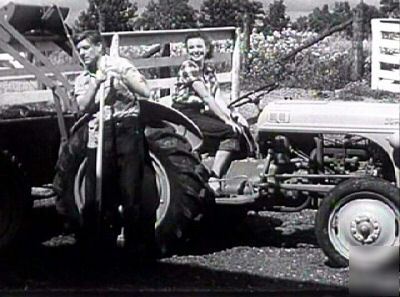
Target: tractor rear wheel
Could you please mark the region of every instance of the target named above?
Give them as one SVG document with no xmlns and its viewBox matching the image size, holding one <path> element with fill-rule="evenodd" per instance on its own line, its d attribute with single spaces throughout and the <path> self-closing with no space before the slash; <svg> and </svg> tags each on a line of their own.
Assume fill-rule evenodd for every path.
<svg viewBox="0 0 400 297">
<path fill-rule="evenodd" d="M 146 137 L 149 148 L 151 164 L 146 165 L 142 192 L 146 195 L 142 200 L 145 205 L 140 209 L 151 210 L 154 204 L 158 204 L 155 231 L 157 253 L 163 256 L 178 252 L 184 243 L 190 239 L 191 230 L 204 215 L 206 201 L 211 195 L 207 184 L 208 172 L 197 157 L 191 151 L 191 146 L 187 140 L 174 132 L 174 128 L 167 127 L 163 128 L 146 128 Z M 85 205 L 84 184 L 85 161 L 79 169 L 75 182 L 75 199 L 79 210 Z"/>
<path fill-rule="evenodd" d="M 5 250 L 22 238 L 23 232 L 27 228 L 27 223 L 32 206 L 32 202 L 30 198 L 30 188 L 26 177 L 21 168 L 21 165 L 14 156 L 13 156 L 6 151 L 1 153 L 0 154 L 0 210 L 0 251 Z"/>
<path fill-rule="evenodd" d="M 183 243 L 190 239 L 191 231 L 205 214 L 207 200 L 211 197 L 209 188 L 207 183 L 208 177 L 208 172 L 198 158 L 193 155 L 190 145 L 186 139 L 176 134 L 168 128 L 164 129 L 149 129 L 146 135 L 149 146 L 151 159 L 155 174 L 159 199 L 160 203 L 157 212 L 157 220 L 155 225 L 156 231 L 156 239 L 157 245 L 162 255 L 168 255 L 179 250 Z"/>
</svg>

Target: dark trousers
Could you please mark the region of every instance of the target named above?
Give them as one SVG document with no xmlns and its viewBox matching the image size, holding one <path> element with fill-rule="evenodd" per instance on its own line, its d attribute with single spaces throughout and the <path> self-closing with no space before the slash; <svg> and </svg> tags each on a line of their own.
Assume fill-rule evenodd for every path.
<svg viewBox="0 0 400 297">
<path fill-rule="evenodd" d="M 104 130 L 104 144 L 102 178 L 102 200 L 103 218 L 106 220 L 115 218 L 120 216 L 115 213 L 119 205 L 123 205 L 123 213 L 122 218 L 125 231 L 126 246 L 135 246 L 139 243 L 143 244 L 153 244 L 155 236 L 154 231 L 154 226 L 156 218 L 156 207 L 150 208 L 150 212 L 142 210 L 146 207 L 146 202 L 142 191 L 142 187 L 146 160 L 148 159 L 144 133 L 138 118 L 134 117 L 125 118 L 106 122 Z M 86 198 L 93 203 L 96 201 L 96 149 L 88 149 L 87 154 L 87 166 L 85 190 Z"/>
<path fill-rule="evenodd" d="M 75 176 L 81 164 L 86 156 L 86 150 L 88 134 L 88 129 L 87 125 L 83 125 L 71 135 L 67 142 L 60 146 L 59 157 L 56 166 L 56 173 L 53 182 L 53 186 L 56 193 L 57 194 L 56 205 L 57 212 L 62 216 L 69 226 L 75 228 L 80 225 L 80 215 L 75 202 L 74 195 L 74 188 Z"/>
<path fill-rule="evenodd" d="M 184 105 L 175 103 L 171 106 L 177 109 L 193 121 L 200 129 L 204 136 L 203 144 L 200 150 L 201 153 L 205 152 L 210 153 L 214 153 L 218 150 L 220 150 L 236 152 L 240 151 L 239 136 L 233 131 L 232 127 L 224 122 L 214 114 L 211 112 L 202 112 L 200 108 L 195 108 L 187 107 Z"/>
</svg>

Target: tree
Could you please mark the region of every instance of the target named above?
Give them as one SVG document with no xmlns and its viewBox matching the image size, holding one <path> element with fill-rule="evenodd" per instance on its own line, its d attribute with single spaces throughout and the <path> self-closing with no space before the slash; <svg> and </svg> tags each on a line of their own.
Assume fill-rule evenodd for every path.
<svg viewBox="0 0 400 297">
<path fill-rule="evenodd" d="M 398 0 L 380 0 L 380 11 L 382 15 L 382 16 L 387 17 L 399 18 L 400 16 L 400 1 Z"/>
<path fill-rule="evenodd" d="M 295 22 L 294 27 L 297 29 L 304 30 L 306 27 L 315 32 L 320 33 L 326 29 L 340 24 L 345 22 L 353 17 L 355 12 L 354 9 L 351 9 L 349 4 L 346 0 L 341 2 L 336 2 L 331 10 L 329 9 L 328 5 L 324 5 L 322 9 L 318 8 L 315 8 L 312 13 L 308 15 L 308 20 L 301 18 Z M 373 6 L 364 3 L 360 3 L 362 8 L 363 20 L 363 25 L 365 34 L 368 35 L 371 33 L 371 28 L 370 23 L 372 18 L 379 17 L 379 12 L 377 8 Z M 347 27 L 346 32 L 347 36 L 352 36 L 352 27 Z"/>
<path fill-rule="evenodd" d="M 326 29 L 330 27 L 331 21 L 332 18 L 329 9 L 329 7 L 326 3 L 322 8 L 322 9 L 318 8 L 314 8 L 313 12 L 308 16 L 308 20 L 310 29 L 315 32 L 319 33 Z"/>
<path fill-rule="evenodd" d="M 189 4 L 189 0 L 160 0 L 157 2 L 151 0 L 145 8 L 145 10 L 135 23 L 135 27 L 146 30 L 176 29 L 180 29 L 197 27 L 197 11 Z"/>
<path fill-rule="evenodd" d="M 78 31 L 98 29 L 103 32 L 116 31 L 129 31 L 133 29 L 133 20 L 136 16 L 137 8 L 137 4 L 127 0 L 89 0 L 89 6 L 87 10 L 82 12 L 75 23 L 75 29 Z"/>
<path fill-rule="evenodd" d="M 364 31 L 366 35 L 370 35 L 371 33 L 371 19 L 375 18 L 379 18 L 381 15 L 378 9 L 374 6 L 368 5 L 364 3 L 360 4 L 361 6 L 362 4 L 363 16 L 363 23 Z"/>
<path fill-rule="evenodd" d="M 330 26 L 335 26 L 340 24 L 346 21 L 352 17 L 352 12 L 349 4 L 346 0 L 345 2 L 335 2 L 332 13 L 331 14 Z"/>
<path fill-rule="evenodd" d="M 287 26 L 290 20 L 286 15 L 286 7 L 283 0 L 274 0 L 274 2 L 269 5 L 269 12 L 267 20 L 268 28 L 272 31 L 280 31 Z"/>
<path fill-rule="evenodd" d="M 292 25 L 292 28 L 298 31 L 307 31 L 309 29 L 309 25 L 308 18 L 307 16 L 301 16 L 294 21 Z"/>
<path fill-rule="evenodd" d="M 352 18 L 354 14 L 354 10 L 352 11 L 348 2 L 347 1 L 345 2 L 335 2 L 330 18 L 329 28 L 330 27 L 331 27 L 339 25 L 343 23 Z M 346 30 L 346 35 L 351 37 L 353 33 L 352 26 L 348 26 Z"/>
<path fill-rule="evenodd" d="M 244 28 L 246 20 L 248 20 L 250 28 L 254 26 L 256 19 L 258 19 L 265 14 L 262 3 L 256 0 L 205 0 L 202 4 L 200 10 L 200 21 L 202 26 L 209 27 L 234 26 Z"/>
</svg>

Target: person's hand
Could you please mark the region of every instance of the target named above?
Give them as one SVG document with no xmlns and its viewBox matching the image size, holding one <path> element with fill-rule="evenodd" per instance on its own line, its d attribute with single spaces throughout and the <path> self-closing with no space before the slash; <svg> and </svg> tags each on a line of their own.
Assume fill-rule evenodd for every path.
<svg viewBox="0 0 400 297">
<path fill-rule="evenodd" d="M 96 73 L 96 80 L 100 83 L 105 82 L 103 81 L 110 80 L 112 76 L 113 77 L 119 79 L 121 79 L 121 72 L 120 74 L 117 66 L 113 65 L 112 66 L 107 56 L 102 56 L 99 61 L 98 64 L 98 69 Z"/>
<path fill-rule="evenodd" d="M 241 134 L 242 129 L 241 128 L 234 120 L 231 119 L 227 121 L 226 124 L 230 125 L 233 131 L 237 134 Z"/>
<path fill-rule="evenodd" d="M 231 115 L 232 115 L 232 116 L 238 124 L 244 127 L 249 127 L 249 125 L 247 121 L 244 116 L 240 113 L 238 111 L 234 110 Z"/>
<path fill-rule="evenodd" d="M 107 77 L 107 72 L 103 71 L 105 70 L 99 69 L 98 69 L 95 74 L 95 79 L 97 84 L 104 83 L 102 82 L 106 81 Z"/>
</svg>

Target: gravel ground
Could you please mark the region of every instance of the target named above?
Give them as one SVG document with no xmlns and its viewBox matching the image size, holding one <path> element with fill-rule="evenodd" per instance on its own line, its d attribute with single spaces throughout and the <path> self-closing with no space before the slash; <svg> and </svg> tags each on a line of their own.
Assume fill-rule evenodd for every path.
<svg viewBox="0 0 400 297">
<path fill-rule="evenodd" d="M 347 293 L 348 270 L 329 267 L 323 254 L 316 244 L 313 227 L 315 212 L 308 210 L 297 213 L 288 214 L 265 212 L 250 215 L 234 228 L 199 230 L 198 235 L 188 246 L 184 254 L 162 259 L 149 265 L 128 259 L 116 252 L 96 257 L 86 257 L 75 249 L 72 237 L 55 238 L 50 245 L 35 248 L 2 260 L 0 266 L 0 294 L 10 292 L 37 292 L 42 290 L 46 292 L 85 291 L 174 292 L 237 292 L 279 292 L 305 292 L 310 291 Z"/>
</svg>

